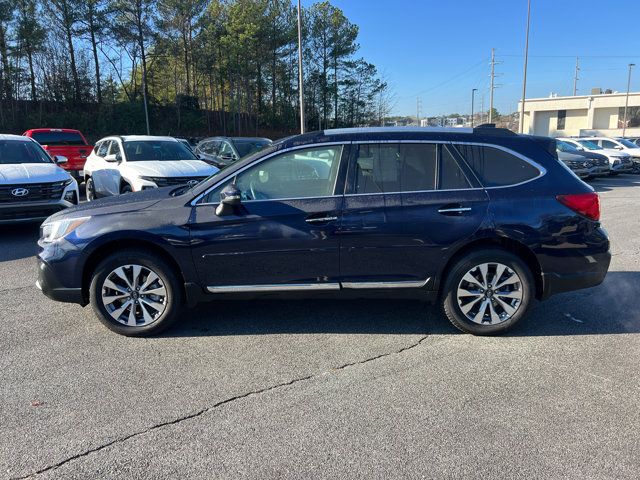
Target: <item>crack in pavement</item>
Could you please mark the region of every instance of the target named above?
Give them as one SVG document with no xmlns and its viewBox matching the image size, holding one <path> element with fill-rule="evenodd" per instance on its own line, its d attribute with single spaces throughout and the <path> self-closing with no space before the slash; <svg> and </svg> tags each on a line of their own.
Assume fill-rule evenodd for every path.
<svg viewBox="0 0 640 480">
<path fill-rule="evenodd" d="M 158 429 L 180 423 L 184 421 L 199 417 L 224 405 L 243 399 L 263 394 L 278 389 L 321 377 L 325 372 L 318 374 L 314 374 L 295 378 L 289 381 L 266 387 L 262 389 L 254 390 L 228 398 L 190 414 L 179 417 L 175 419 L 153 425 L 143 430 L 115 439 L 103 444 L 67 458 L 29 474 L 15 477 L 10 477 L 10 480 L 22 480 L 36 476 L 61 467 L 68 463 L 118 444 L 125 442 L 131 439 L 151 432 Z M 384 353 L 358 361 L 341 365 L 341 366 L 330 369 L 332 371 L 340 371 L 355 366 L 366 364 L 382 358 L 400 354 L 420 346 L 423 342 L 429 338 L 428 334 L 422 336 L 418 341 L 394 351 Z"/>
<path fill-rule="evenodd" d="M 21 286 L 8 288 L 4 289 L 0 289 L 0 293 L 8 292 L 13 291 L 26 289 L 31 288 L 35 288 L 35 285 L 28 285 L 24 286 Z"/>
</svg>

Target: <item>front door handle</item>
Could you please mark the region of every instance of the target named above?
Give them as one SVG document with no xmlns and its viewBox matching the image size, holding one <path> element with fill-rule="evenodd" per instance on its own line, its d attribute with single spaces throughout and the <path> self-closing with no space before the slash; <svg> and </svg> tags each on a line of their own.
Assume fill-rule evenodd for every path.
<svg viewBox="0 0 640 480">
<path fill-rule="evenodd" d="M 325 216 L 321 217 L 311 217 L 304 220 L 308 223 L 325 223 L 333 221 L 335 221 L 339 218 L 336 216 Z"/>
</svg>

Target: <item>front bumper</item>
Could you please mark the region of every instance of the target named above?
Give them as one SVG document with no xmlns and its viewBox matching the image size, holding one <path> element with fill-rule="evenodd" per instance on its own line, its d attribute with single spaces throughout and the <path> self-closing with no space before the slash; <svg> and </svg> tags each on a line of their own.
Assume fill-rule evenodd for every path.
<svg viewBox="0 0 640 480">
<path fill-rule="evenodd" d="M 55 301 L 82 304 L 84 307 L 87 303 L 83 296 L 82 288 L 72 288 L 64 287 L 54 273 L 50 266 L 39 257 L 37 260 L 38 266 L 38 278 L 36 285 L 46 296 Z"/>
<path fill-rule="evenodd" d="M 593 177 L 597 177 L 608 176 L 610 173 L 610 169 L 608 165 L 604 166 L 598 166 L 592 167 L 589 171 L 589 175 Z"/>
</svg>

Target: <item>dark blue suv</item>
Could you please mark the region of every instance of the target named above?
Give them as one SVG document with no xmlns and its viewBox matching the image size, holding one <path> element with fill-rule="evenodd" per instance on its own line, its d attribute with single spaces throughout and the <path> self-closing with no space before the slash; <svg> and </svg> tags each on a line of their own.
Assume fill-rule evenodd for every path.
<svg viewBox="0 0 640 480">
<path fill-rule="evenodd" d="M 178 319 L 181 306 L 215 298 L 329 294 L 344 296 L 409 297 L 441 302 L 448 318 L 458 329 L 475 334 L 494 334 L 505 331 L 521 320 L 535 299 L 544 299 L 555 293 L 595 286 L 603 281 L 610 263 L 609 240 L 599 221 L 599 196 L 558 161 L 553 139 L 518 135 L 496 128 L 452 129 L 372 128 L 323 131 L 287 138 L 227 167 L 194 187 L 168 187 L 86 203 L 51 216 L 41 227 L 38 286 L 52 299 L 92 306 L 99 319 L 112 330 L 125 335 L 156 334 Z"/>
</svg>

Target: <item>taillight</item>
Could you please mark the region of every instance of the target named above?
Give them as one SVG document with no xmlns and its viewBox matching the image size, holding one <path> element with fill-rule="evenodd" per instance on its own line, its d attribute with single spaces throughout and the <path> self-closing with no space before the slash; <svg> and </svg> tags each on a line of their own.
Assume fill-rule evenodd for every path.
<svg viewBox="0 0 640 480">
<path fill-rule="evenodd" d="M 600 203 L 598 194 L 594 192 L 578 194 L 559 195 L 556 197 L 559 202 L 574 211 L 590 219 L 597 221 L 600 219 Z"/>
</svg>

